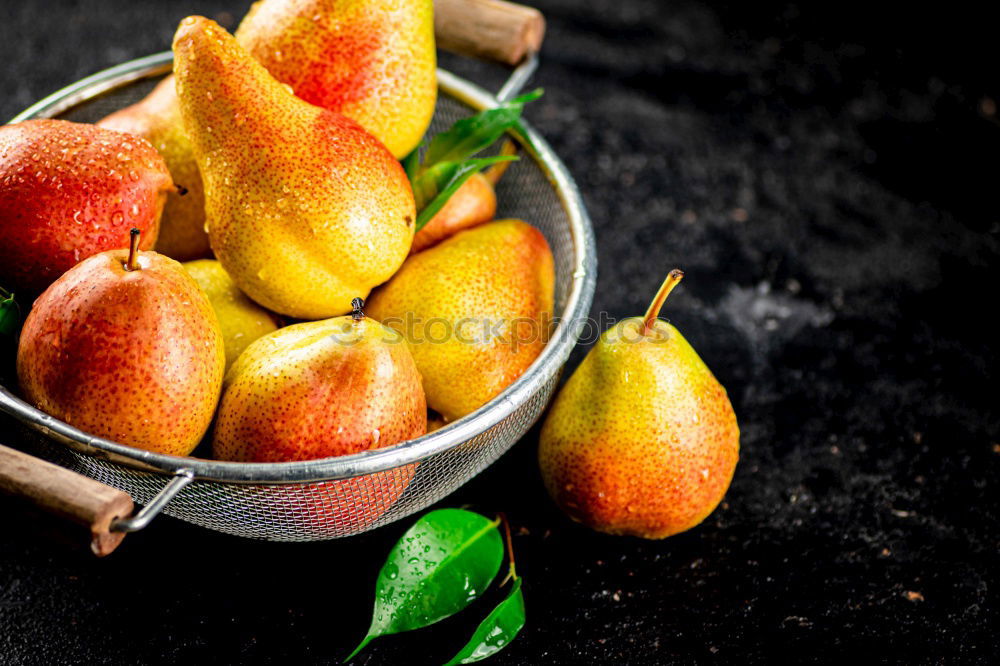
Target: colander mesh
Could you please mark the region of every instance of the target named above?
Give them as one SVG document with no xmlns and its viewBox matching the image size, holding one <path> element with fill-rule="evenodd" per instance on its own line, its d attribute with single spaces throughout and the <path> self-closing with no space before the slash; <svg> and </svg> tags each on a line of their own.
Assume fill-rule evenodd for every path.
<svg viewBox="0 0 1000 666">
<path fill-rule="evenodd" d="M 341 480 L 302 484 L 247 484 L 196 480 L 182 490 L 163 511 L 191 523 L 230 534 L 279 541 L 314 541 L 348 536 L 384 525 L 423 509 L 454 491 L 502 455 L 532 426 L 547 403 L 557 380 L 558 367 L 554 367 L 542 387 L 504 420 L 459 445 L 412 464 L 377 473 Z M 567 214 L 553 185 L 532 158 L 526 156 L 510 166 L 498 188 L 498 217 L 518 217 L 529 221 L 545 234 L 554 252 L 556 279 L 556 313 L 562 312 L 573 282 L 574 246 Z M 146 504 L 170 480 L 167 476 L 140 471 L 40 439 L 38 433 L 30 431 L 42 454 L 67 467 L 130 494 L 139 504 Z M 61 117 L 89 123 L 144 96 L 155 82 L 147 80 L 125 86 L 75 108 Z M 453 121 L 474 111 L 456 99 L 441 94 L 431 128 L 433 133 L 448 128 Z"/>
</svg>

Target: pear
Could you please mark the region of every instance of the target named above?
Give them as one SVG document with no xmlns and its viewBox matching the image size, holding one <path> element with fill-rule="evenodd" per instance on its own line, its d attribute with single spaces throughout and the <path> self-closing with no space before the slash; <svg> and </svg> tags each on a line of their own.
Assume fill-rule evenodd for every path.
<svg viewBox="0 0 1000 666">
<path fill-rule="evenodd" d="M 704 520 L 721 501 L 733 476 L 739 453 L 739 430 L 733 409 L 725 390 L 676 328 L 656 318 L 666 297 L 684 274 L 673 270 L 664 283 L 644 318 L 629 318 L 618 323 L 603 334 L 556 397 L 542 427 L 538 454 L 543 479 L 550 495 L 570 517 L 602 532 L 659 539 L 690 529 Z"/>
<path fill-rule="evenodd" d="M 415 205 L 410 185 L 401 165 L 377 139 L 348 118 L 299 100 L 245 52 L 223 28 L 202 16 L 183 19 L 174 39 L 176 85 L 185 128 L 201 170 L 206 198 L 206 218 L 212 250 L 232 278 L 246 295 L 272 311 L 302 319 L 319 319 L 350 312 L 353 297 L 366 297 L 371 288 L 392 276 L 407 256 L 414 232 Z"/>
<path fill-rule="evenodd" d="M 542 350 L 547 340 L 553 307 L 554 271 L 552 253 L 542 233 L 522 220 L 509 219 L 490 222 L 458 233 L 433 247 L 409 257 L 394 278 L 371 294 L 368 310 L 370 315 L 405 335 L 421 375 L 429 406 L 450 422 L 476 410 L 521 376 Z"/>
<path fill-rule="evenodd" d="M 108 129 L 61 120 L 37 119 L 0 127 L 0 283 L 9 289 L 37 295 L 80 260 L 104 251 L 128 247 L 130 227 L 142 230 L 142 249 L 152 248 L 157 236 L 160 216 L 168 192 L 174 189 L 167 167 L 155 149 L 144 139 Z"/>
<path fill-rule="evenodd" d="M 148 140 L 162 156 L 173 180 L 179 187 L 167 195 L 155 248 L 157 252 L 183 262 L 208 256 L 210 252 L 208 236 L 204 229 L 204 192 L 198 167 L 183 127 L 173 77 L 168 76 L 158 84 L 148 96 L 139 102 L 116 112 L 99 121 L 100 126 L 140 136 Z"/>
<path fill-rule="evenodd" d="M 359 298 L 351 315 L 289 326 L 261 338 L 250 345 L 228 371 L 214 431 L 213 451 L 218 459 L 248 462 L 273 462 L 296 461 L 351 454 L 392 445 L 425 434 L 427 423 L 426 403 L 417 368 L 403 339 L 394 331 L 363 315 Z"/>
<path fill-rule="evenodd" d="M 253 5 L 236 32 L 236 38 L 276 79 L 291 86 L 297 96 L 311 103 L 340 113 L 356 121 L 382 141 L 397 158 L 402 158 L 417 146 L 429 125 L 434 112 L 437 90 L 433 8 L 433 0 L 392 0 L 380 2 L 358 2 L 354 0 L 261 0 Z"/>
<path fill-rule="evenodd" d="M 131 249 L 98 253 L 67 271 L 36 300 L 22 330 L 17 357 L 17 374 L 26 400 L 43 411 L 86 432 L 149 451 L 186 456 L 196 447 L 211 422 L 222 384 L 225 359 L 222 334 L 208 299 L 180 264 L 158 253 L 139 251 L 139 232 L 133 231 Z"/>
<path fill-rule="evenodd" d="M 201 259 L 182 264 L 209 298 L 219 322 L 225 343 L 226 365 L 227 370 L 247 346 L 257 339 L 276 330 L 279 326 L 274 315 L 251 300 L 239 289 L 217 260 Z"/>
</svg>

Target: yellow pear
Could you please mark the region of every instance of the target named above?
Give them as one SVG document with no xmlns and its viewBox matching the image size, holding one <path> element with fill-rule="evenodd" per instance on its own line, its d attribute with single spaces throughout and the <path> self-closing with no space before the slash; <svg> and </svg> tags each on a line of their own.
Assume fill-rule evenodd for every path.
<svg viewBox="0 0 1000 666">
<path fill-rule="evenodd" d="M 423 380 L 428 405 L 450 422 L 479 408 L 518 378 L 537 357 L 547 340 L 553 307 L 554 271 L 551 251 L 542 233 L 522 220 L 508 219 L 486 223 L 461 232 L 424 251 L 410 256 L 396 275 L 387 284 L 374 291 L 368 303 L 368 314 L 401 332 L 406 337 Z"/>
<path fill-rule="evenodd" d="M 540 434 L 539 461 L 545 485 L 557 504 L 571 517 L 599 531 L 657 539 L 689 529 L 704 520 L 720 502 L 731 482 L 739 453 L 739 430 L 733 408 L 723 387 L 676 328 L 656 317 L 667 295 L 684 274 L 674 270 L 666 280 L 644 318 L 626 318 L 605 332 L 558 394 L 546 418 Z"/>
<path fill-rule="evenodd" d="M 258 303 L 278 313 L 302 319 L 319 319 L 350 312 L 353 297 L 366 297 L 371 288 L 391 278 L 408 254 L 414 232 L 415 204 L 405 171 L 384 145 L 352 120 L 298 99 L 243 50 L 224 29 L 204 17 L 190 17 L 182 21 L 174 40 L 176 86 L 185 129 L 199 163 L 206 195 L 206 218 L 212 250 L 239 288 Z"/>
<path fill-rule="evenodd" d="M 173 77 L 169 76 L 156 86 L 148 96 L 138 103 L 120 110 L 99 121 L 100 126 L 140 136 L 148 140 L 162 156 L 178 189 L 167 194 L 155 247 L 156 251 L 181 262 L 208 256 L 210 252 L 208 237 L 204 229 L 204 192 L 198 167 L 182 125 L 180 111 L 177 102 Z"/>
<path fill-rule="evenodd" d="M 226 364 L 227 370 L 247 346 L 257 339 L 276 330 L 279 326 L 274 315 L 251 300 L 241 291 L 219 262 L 215 260 L 203 259 L 182 264 L 208 297 L 219 321 L 225 345 Z"/>
</svg>

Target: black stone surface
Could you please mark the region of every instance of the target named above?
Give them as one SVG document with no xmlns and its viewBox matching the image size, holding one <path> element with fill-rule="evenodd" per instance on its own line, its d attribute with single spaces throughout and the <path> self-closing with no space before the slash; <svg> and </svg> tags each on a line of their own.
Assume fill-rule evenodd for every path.
<svg viewBox="0 0 1000 666">
<path fill-rule="evenodd" d="M 537 432 L 442 505 L 506 511 L 518 531 L 515 541 L 530 620 L 521 637 L 492 664 L 846 663 L 997 663 L 1000 442 L 996 335 L 990 316 L 997 310 L 1000 156 L 995 40 L 984 10 L 954 2 L 879 15 L 871 3 L 730 3 L 544 0 L 550 28 L 537 81 L 548 93 L 526 113 L 563 157 L 584 191 L 599 241 L 600 279 L 593 310 L 618 317 L 640 313 L 668 268 L 682 266 L 689 275 L 669 304 L 668 314 L 728 388 L 743 427 L 741 462 L 725 503 L 699 528 L 662 542 L 606 537 L 563 519 L 544 494 L 534 462 Z M 55 527 L 0 497 L 0 664 L 195 663 L 336 663 L 364 635 L 376 569 L 405 524 L 341 542 L 292 545 L 237 540 L 162 517 L 100 562 L 59 540 Z M 233 25 L 248 3 L 201 0 L 73 2 L 5 2 L 0 13 L 0 116 L 7 118 L 43 95 L 102 68 L 167 47 L 178 19 L 199 12 Z M 428 630 L 375 642 L 356 663 L 441 663 L 475 622 L 476 611 Z M 446 63 L 493 83 L 497 72 L 448 59 Z"/>
</svg>

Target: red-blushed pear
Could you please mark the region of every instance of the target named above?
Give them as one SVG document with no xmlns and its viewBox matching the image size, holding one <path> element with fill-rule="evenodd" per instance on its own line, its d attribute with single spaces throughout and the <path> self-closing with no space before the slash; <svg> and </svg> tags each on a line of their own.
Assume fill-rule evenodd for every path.
<svg viewBox="0 0 1000 666">
<path fill-rule="evenodd" d="M 219 398 L 225 363 L 224 345 L 220 327 L 207 297 L 179 263 L 155 252 L 139 252 L 139 231 L 133 230 L 131 249 L 102 252 L 81 262 L 55 281 L 35 302 L 21 333 L 17 357 L 17 372 L 25 399 L 41 410 L 88 433 L 153 452 L 187 456 L 200 441 L 209 425 Z"/>
<path fill-rule="evenodd" d="M 61 120 L 37 119 L 0 127 L 0 282 L 5 288 L 37 295 L 82 259 L 107 250 L 129 247 L 129 230 L 134 227 L 142 230 L 142 249 L 151 248 L 157 237 L 160 215 L 168 192 L 175 190 L 163 159 L 145 139 L 100 127 Z"/>
<path fill-rule="evenodd" d="M 253 5 L 234 34 L 239 43 L 277 79 L 291 87 L 297 96 L 311 103 L 340 113 L 356 121 L 382 141 L 397 158 L 402 158 L 418 145 L 433 116 L 437 91 L 435 37 L 432 0 L 384 0 L 377 2 L 362 0 L 261 0 Z"/>
<path fill-rule="evenodd" d="M 246 462 L 287 462 L 345 455 L 390 446 L 425 434 L 427 425 L 426 402 L 416 366 L 405 341 L 395 331 L 362 314 L 360 299 L 355 299 L 355 311 L 350 315 L 285 327 L 254 341 L 228 370 L 213 437 L 213 453 L 219 459 Z"/>
<path fill-rule="evenodd" d="M 668 276 L 645 316 L 621 321 L 605 332 L 558 394 L 544 422 L 540 436 L 539 459 L 545 486 L 558 505 L 572 518 L 602 532 L 659 539 L 690 529 L 705 519 L 721 501 L 732 479 L 739 455 L 739 432 L 735 414 L 724 389 L 675 327 L 656 318 L 665 299 L 684 274 L 675 270 Z"/>
<path fill-rule="evenodd" d="M 175 79 L 185 129 L 199 164 L 206 195 L 206 219 L 211 247 L 224 268 L 244 293 L 272 311 L 300 319 L 318 319 L 350 312 L 353 297 L 366 297 L 371 288 L 391 278 L 406 257 L 414 235 L 415 203 L 405 171 L 384 145 L 352 120 L 298 99 L 243 50 L 222 27 L 200 16 L 183 19 L 174 39 Z"/>
<path fill-rule="evenodd" d="M 352 315 L 288 326 L 256 340 L 243 352 L 227 374 L 214 432 L 213 453 L 218 459 L 246 462 L 287 462 L 353 454 L 394 445 L 423 435 L 427 428 L 426 403 L 416 367 L 404 340 L 394 331 L 363 315 L 360 298 Z M 300 505 L 302 526 L 328 536 L 331 531 L 368 528 L 397 501 L 415 474 L 417 463 L 370 475 L 295 488 L 276 486 L 262 488 L 273 500 Z"/>
</svg>

